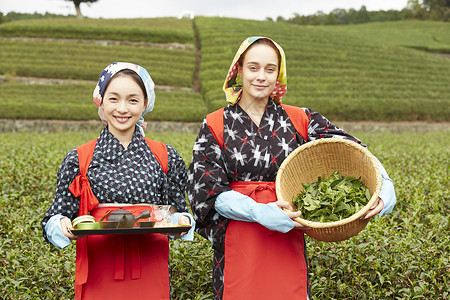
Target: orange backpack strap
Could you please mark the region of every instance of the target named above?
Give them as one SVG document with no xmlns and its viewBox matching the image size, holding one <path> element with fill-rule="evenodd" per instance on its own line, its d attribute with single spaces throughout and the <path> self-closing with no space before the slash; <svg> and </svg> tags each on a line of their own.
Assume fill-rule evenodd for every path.
<svg viewBox="0 0 450 300">
<path fill-rule="evenodd" d="M 70 192 L 76 197 L 80 197 L 79 216 L 84 215 L 97 206 L 99 202 L 93 194 L 86 176 L 94 151 L 96 145 L 97 139 L 94 139 L 83 145 L 77 147 L 77 152 L 79 163 L 80 174 L 75 178 L 69 187 Z"/>
<path fill-rule="evenodd" d="M 86 175 L 89 166 L 94 152 L 97 140 L 98 139 L 94 139 L 78 147 L 77 146 L 77 151 L 79 162 L 80 173 L 83 175 Z"/>
<path fill-rule="evenodd" d="M 168 156 L 167 147 L 164 143 L 146 138 L 144 138 L 146 141 L 151 151 L 154 155 L 160 164 L 164 172 L 167 174 L 168 170 Z"/>
<path fill-rule="evenodd" d="M 294 106 L 282 104 L 282 106 L 285 110 L 294 126 L 299 134 L 307 141 L 308 137 L 308 132 L 309 120 L 306 114 L 302 108 Z M 224 108 L 222 108 L 207 115 L 206 120 L 207 124 L 216 140 L 221 148 L 223 147 L 224 140 L 223 136 L 224 126 L 223 116 Z"/>
<path fill-rule="evenodd" d="M 308 139 L 308 133 L 309 119 L 303 109 L 299 107 L 289 105 L 281 104 L 284 109 L 288 115 L 290 119 L 297 131 L 303 138 L 306 142 Z"/>
<path fill-rule="evenodd" d="M 206 116 L 206 122 L 217 142 L 222 149 L 224 142 L 223 134 L 224 128 L 223 113 L 224 115 L 224 108 L 215 111 L 211 113 Z"/>
<path fill-rule="evenodd" d="M 70 192 L 76 197 L 79 197 L 79 216 L 86 215 L 100 203 L 93 193 L 88 179 L 86 175 L 96 146 L 97 139 L 95 139 L 76 148 L 79 162 L 80 175 L 77 175 L 69 187 Z M 77 239 L 76 256 L 77 256 L 76 263 L 75 290 L 76 296 L 79 300 L 83 286 L 87 281 L 88 273 L 88 258 L 87 239 Z"/>
</svg>

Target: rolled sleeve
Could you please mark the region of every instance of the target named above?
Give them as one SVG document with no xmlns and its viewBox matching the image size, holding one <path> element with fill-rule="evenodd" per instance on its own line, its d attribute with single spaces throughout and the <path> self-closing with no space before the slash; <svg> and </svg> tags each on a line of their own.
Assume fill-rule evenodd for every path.
<svg viewBox="0 0 450 300">
<path fill-rule="evenodd" d="M 193 241 L 194 237 L 195 226 L 195 222 L 193 217 L 191 214 L 187 213 L 182 213 L 176 212 L 171 215 L 171 220 L 173 224 L 179 224 L 178 221 L 180 216 L 185 216 L 189 218 L 190 222 L 192 227 L 191 228 L 186 234 L 181 237 L 182 240 Z"/>
<path fill-rule="evenodd" d="M 218 213 L 227 218 L 240 221 L 251 222 L 256 222 L 271 230 L 282 232 L 284 233 L 289 231 L 294 228 L 294 222 L 274 203 L 264 204 L 255 202 L 253 199 L 238 192 L 234 191 L 226 191 L 228 192 L 223 192 L 216 198 L 215 208 Z"/>
<path fill-rule="evenodd" d="M 56 248 L 61 249 L 65 248 L 70 245 L 71 242 L 69 238 L 63 235 L 61 224 L 60 220 L 65 217 L 62 215 L 58 214 L 53 216 L 48 220 L 48 221 L 45 227 L 46 234 L 49 241 L 49 242 L 53 244 Z"/>
<path fill-rule="evenodd" d="M 384 206 L 382 210 L 379 214 L 379 216 L 385 215 L 391 213 L 396 203 L 396 199 L 395 190 L 392 179 L 389 177 L 385 169 L 381 163 L 379 162 L 382 178 L 382 186 L 379 194 L 379 198 L 383 199 L 384 205 Z"/>
</svg>

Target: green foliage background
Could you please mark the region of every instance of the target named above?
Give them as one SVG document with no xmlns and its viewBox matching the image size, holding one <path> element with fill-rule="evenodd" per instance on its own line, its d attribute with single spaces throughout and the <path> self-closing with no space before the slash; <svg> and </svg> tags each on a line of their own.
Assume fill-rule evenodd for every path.
<svg viewBox="0 0 450 300">
<path fill-rule="evenodd" d="M 448 171 L 449 143 L 442 140 L 450 137 L 447 131 L 388 133 L 355 133 L 383 163 L 395 184 L 398 203 L 391 214 L 385 217 L 373 219 L 359 235 L 346 241 L 335 243 L 318 242 L 307 237 L 311 286 L 314 299 L 448 299 L 450 266 L 448 248 L 450 244 L 449 227 L 450 200 Z M 2 237 L 0 245 L 0 298 L 17 299 L 72 299 L 75 253 L 75 244 L 61 251 L 43 242 L 40 220 L 51 203 L 56 183 L 56 171 L 65 154 L 74 147 L 97 136 L 99 132 L 29 133 L 0 133 L 0 207 L 0 233 Z M 172 241 L 170 256 L 172 267 L 172 284 L 174 299 L 212 299 L 211 284 L 212 252 L 210 243 L 196 234 L 195 242 Z M 197 134 L 185 134 L 166 132 L 149 136 L 170 144 L 177 148 L 188 165 L 190 161 L 192 146 Z"/>
<path fill-rule="evenodd" d="M 85 120 L 96 119 L 96 108 L 91 101 L 92 92 L 101 70 L 112 61 L 131 61 L 146 67 L 157 85 L 156 106 L 162 110 L 157 114 L 148 114 L 149 119 L 173 121 L 201 121 L 205 113 L 226 105 L 222 88 L 226 74 L 239 44 L 248 36 L 261 35 L 273 38 L 284 48 L 287 57 L 288 91 L 284 99 L 286 103 L 309 108 L 320 112 L 331 120 L 362 121 L 448 121 L 450 117 L 450 59 L 433 53 L 450 53 L 450 23 L 434 21 L 403 21 L 334 26 L 303 26 L 281 22 L 244 20 L 227 18 L 196 17 L 192 20 L 169 18 L 123 20 L 79 19 L 70 18 L 23 20 L 0 24 L 0 74 L 5 78 L 0 87 L 0 104 L 5 104 L 9 110 L 0 110 L 0 118 Z M 37 77 L 64 81 L 66 93 L 62 98 L 54 84 L 48 84 L 37 88 L 38 83 L 28 84 L 19 77 Z M 32 102 L 45 107 L 51 102 L 52 108 L 38 110 L 44 115 L 38 116 L 28 96 L 30 90 L 45 96 L 45 100 L 33 98 Z M 176 92 L 178 101 L 174 103 L 172 92 Z M 85 107 L 82 114 L 75 106 Z M 176 106 L 181 108 L 176 111 L 171 110 Z"/>
<path fill-rule="evenodd" d="M 151 121 L 200 122 L 208 112 L 225 105 L 222 84 L 234 54 L 243 39 L 251 35 L 267 35 L 283 45 L 288 59 L 288 91 L 284 102 L 318 110 L 333 121 L 441 121 L 443 126 L 401 126 L 402 130 L 393 127 L 383 130 L 368 122 L 362 124 L 363 130 L 355 133 L 383 163 L 395 184 L 398 202 L 391 215 L 372 220 L 363 232 L 349 240 L 337 243 L 318 242 L 307 237 L 311 286 L 314 299 L 449 299 L 449 212 L 450 208 L 448 167 L 449 135 L 450 67 L 449 59 L 431 52 L 450 53 L 449 23 L 402 21 L 343 26 L 301 26 L 280 22 L 198 17 L 193 20 L 169 18 L 128 20 L 79 20 L 72 18 L 31 20 L 3 23 L 0 28 L 0 118 L 11 119 L 11 127 L 2 121 L 3 131 L 15 131 L 16 120 L 98 120 L 97 109 L 90 98 L 100 71 L 112 61 L 132 61 L 147 67 L 157 85 L 155 110 L 145 118 Z M 70 149 L 98 136 L 97 124 L 58 123 L 54 126 L 37 122 L 25 128 L 24 132 L 0 132 L 0 299 L 72 299 L 75 253 L 74 245 L 60 251 L 44 243 L 39 222 L 53 199 L 58 165 Z M 171 241 L 172 286 L 174 299 L 212 299 L 211 282 L 211 245 L 197 234 L 195 242 Z M 150 137 L 173 145 L 189 164 L 196 133 L 185 123 L 172 123 L 176 130 L 150 130 Z M 34 77 L 49 79 L 36 81 Z"/>
</svg>

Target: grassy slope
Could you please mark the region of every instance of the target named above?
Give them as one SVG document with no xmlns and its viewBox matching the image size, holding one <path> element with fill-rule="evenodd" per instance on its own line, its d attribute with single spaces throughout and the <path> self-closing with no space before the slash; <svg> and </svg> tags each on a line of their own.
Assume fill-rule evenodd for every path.
<svg viewBox="0 0 450 300">
<path fill-rule="evenodd" d="M 97 108 L 92 101 L 92 94 L 95 83 L 61 84 L 50 85 L 28 84 L 22 84 L 11 82 L 0 84 L 0 101 L 2 104 L 2 110 L 0 110 L 0 118 L 27 119 L 94 120 L 98 120 Z M 169 91 L 161 90 L 157 88 L 155 92 L 156 94 L 156 104 L 154 110 L 145 116 L 147 121 L 181 121 L 194 122 L 202 119 L 206 113 L 204 108 L 202 99 L 198 93 L 179 91 Z"/>
<path fill-rule="evenodd" d="M 288 58 L 288 93 L 285 97 L 285 103 L 308 107 L 320 112 L 332 120 L 412 121 L 416 120 L 449 121 L 450 69 L 450 60 L 424 52 L 407 48 L 403 45 L 426 49 L 450 49 L 448 37 L 449 24 L 438 22 L 391 22 L 344 26 L 310 27 L 264 21 L 198 17 L 194 21 L 171 18 L 124 20 L 82 20 L 68 19 L 19 21 L 0 25 L 0 35 L 5 36 L 63 37 L 81 39 L 116 39 L 124 41 L 168 43 L 176 42 L 188 45 L 187 49 L 166 50 L 152 46 L 86 44 L 78 41 L 69 44 L 55 41 L 22 41 L 0 40 L 0 69 L 3 74 L 27 76 L 96 80 L 100 69 L 112 61 L 123 60 L 134 61 L 148 68 L 157 85 L 168 85 L 182 87 L 191 87 L 194 79 L 195 62 L 193 21 L 198 34 L 201 47 L 200 83 L 202 94 L 178 91 L 176 106 L 181 102 L 183 92 L 186 99 L 182 109 L 187 112 L 175 115 L 171 110 L 174 106 L 170 94 L 161 93 L 165 98 L 159 103 L 161 112 L 155 119 L 168 120 L 201 121 L 205 112 L 225 105 L 222 84 L 230 63 L 241 41 L 249 35 L 263 35 L 271 37 L 282 45 Z M 0 86 L 0 103 L 17 103 L 23 106 L 14 117 L 25 118 L 32 114 L 39 118 L 36 112 L 26 112 L 26 102 L 31 100 L 20 93 L 7 92 L 17 89 L 34 90 L 32 86 L 17 84 L 13 87 L 8 83 Z M 53 97 L 55 88 L 48 86 L 38 90 L 56 106 L 61 97 Z M 83 114 L 84 118 L 92 118 L 94 107 L 89 113 Z M 68 112 L 65 118 L 72 118 L 79 113 Z M 57 109 L 51 118 L 62 118 Z M 92 91 L 85 92 L 79 92 L 89 98 Z M 69 98 L 78 96 L 68 91 Z M 9 117 L 5 111 L 0 117 Z"/>
<path fill-rule="evenodd" d="M 309 107 L 320 112 L 333 120 L 367 120 L 390 121 L 432 120 L 443 121 L 449 119 L 449 112 L 441 108 L 449 105 L 450 60 L 430 54 L 394 45 L 385 45 L 348 34 L 344 31 L 329 32 L 326 27 L 308 27 L 264 22 L 235 20 L 222 18 L 198 18 L 196 23 L 199 29 L 202 49 L 201 81 L 203 93 L 211 110 L 224 105 L 222 84 L 232 58 L 241 41 L 248 36 L 253 35 L 269 36 L 283 46 L 287 57 L 288 73 L 288 92 L 285 99 L 286 103 Z M 397 23 L 388 23 L 394 29 Z M 224 34 L 219 28 L 228 28 Z"/>
<path fill-rule="evenodd" d="M 412 47 L 437 52 L 450 53 L 450 33 L 449 35 L 450 25 L 448 22 L 429 21 L 424 22 L 420 21 L 400 21 L 396 22 L 391 22 L 369 23 L 355 25 L 329 26 L 323 28 L 330 32 L 344 32 L 353 36 L 368 40 L 374 43 L 385 45 L 402 46 Z"/>
<path fill-rule="evenodd" d="M 114 61 L 129 61 L 139 64 L 148 69 L 152 76 L 159 85 L 170 85 L 182 87 L 193 87 L 193 73 L 195 69 L 195 59 L 194 50 L 169 49 L 158 47 L 140 47 L 132 45 L 116 45 L 104 46 L 100 44 L 56 41 L 18 41 L 4 40 L 1 45 L 0 62 L 0 68 L 3 72 L 20 76 L 24 76 L 67 79 L 98 80 L 99 71 Z M 178 72 L 167 72 L 176 66 Z"/>
<path fill-rule="evenodd" d="M 121 40 L 142 42 L 194 44 L 194 35 L 192 29 L 192 21 L 188 19 L 166 18 L 138 19 L 88 19 L 65 18 L 61 19 L 47 19 L 25 20 L 6 23 L 0 26 L 0 36 L 4 36 L 15 37 L 20 36 L 35 37 L 85 39 L 100 40 Z"/>
</svg>

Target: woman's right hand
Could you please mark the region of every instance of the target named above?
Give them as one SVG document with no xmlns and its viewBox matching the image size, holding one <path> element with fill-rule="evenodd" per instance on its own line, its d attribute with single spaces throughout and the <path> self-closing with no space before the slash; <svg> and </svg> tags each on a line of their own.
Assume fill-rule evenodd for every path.
<svg viewBox="0 0 450 300">
<path fill-rule="evenodd" d="M 85 236 L 74 235 L 70 230 L 72 228 L 72 224 L 70 219 L 66 217 L 65 217 L 60 220 L 61 224 L 61 228 L 64 236 L 68 237 L 71 240 L 76 240 L 81 238 Z"/>
</svg>

